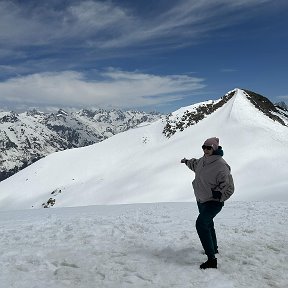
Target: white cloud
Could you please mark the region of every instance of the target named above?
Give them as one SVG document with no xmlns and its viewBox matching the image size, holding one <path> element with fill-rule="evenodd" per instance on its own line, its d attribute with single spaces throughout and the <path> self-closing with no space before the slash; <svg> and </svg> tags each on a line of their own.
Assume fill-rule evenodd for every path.
<svg viewBox="0 0 288 288">
<path fill-rule="evenodd" d="M 172 6 L 164 5 L 154 13 L 142 13 L 135 3 L 122 7 L 117 2 L 89 0 L 85 1 L 72 1 L 69 5 L 55 6 L 56 0 L 44 5 L 39 2 L 29 6 L 32 1 L 27 1 L 28 5 L 14 4 L 10 1 L 0 1 L 0 40 L 6 46 L 37 47 L 49 45 L 59 45 L 58 49 L 65 47 L 106 48 L 117 48 L 143 45 L 146 47 L 165 43 L 167 47 L 185 43 L 190 44 L 212 32 L 217 29 L 232 25 L 236 22 L 243 21 L 242 13 L 236 13 L 245 10 L 245 20 L 256 12 L 251 8 L 272 0 L 244 0 L 240 1 L 216 0 L 212 2 L 207 0 L 201 1 L 190 0 L 176 1 Z"/>
<path fill-rule="evenodd" d="M 110 2 L 94 1 L 79 1 L 65 7 L 59 8 L 54 7 L 53 3 L 42 5 L 40 3 L 29 6 L 30 1 L 27 1 L 27 6 L 14 3 L 10 1 L 0 1 L 0 38 L 2 43 L 6 46 L 38 46 L 59 43 L 75 42 L 75 46 L 82 46 L 84 42 L 77 42 L 77 39 L 85 39 L 89 44 L 89 38 L 96 37 L 102 43 L 103 31 L 108 33 L 108 37 L 110 32 L 115 29 L 119 30 L 124 24 L 129 22 L 130 17 L 126 14 L 125 10 L 112 5 Z"/>
<path fill-rule="evenodd" d="M 0 83 L 0 102 L 7 103 L 34 105 L 49 105 L 84 106 L 94 105 L 104 107 L 112 106 L 121 108 L 134 107 L 141 107 L 153 105 L 160 105 L 181 99 L 187 95 L 190 95 L 205 87 L 202 79 L 185 75 L 169 75 L 163 76 L 146 74 L 139 72 L 130 72 L 118 70 L 111 68 L 98 74 L 98 80 L 87 80 L 83 74 L 77 72 L 67 71 L 59 73 L 50 73 L 34 74 L 23 77 L 12 78 L 4 82 Z"/>
</svg>

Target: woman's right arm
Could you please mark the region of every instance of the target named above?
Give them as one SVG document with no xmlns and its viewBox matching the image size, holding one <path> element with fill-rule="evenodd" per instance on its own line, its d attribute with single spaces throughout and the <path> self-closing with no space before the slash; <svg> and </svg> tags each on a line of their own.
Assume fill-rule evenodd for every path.
<svg viewBox="0 0 288 288">
<path fill-rule="evenodd" d="M 190 169 L 195 172 L 197 166 L 199 161 L 199 159 L 197 159 L 193 158 L 189 160 L 185 158 L 181 160 L 181 163 L 185 163 L 189 169 Z"/>
</svg>

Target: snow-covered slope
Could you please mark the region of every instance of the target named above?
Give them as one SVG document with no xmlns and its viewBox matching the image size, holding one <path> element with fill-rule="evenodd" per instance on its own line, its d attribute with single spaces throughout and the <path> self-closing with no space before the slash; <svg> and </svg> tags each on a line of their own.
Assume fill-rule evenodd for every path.
<svg viewBox="0 0 288 288">
<path fill-rule="evenodd" d="M 95 109 L 90 108 L 77 111 L 65 111 L 61 109 L 51 113 L 38 111 L 34 109 L 23 113 L 7 112 L 0 112 L 0 181 L 7 178 L 28 165 L 51 153 L 72 148 L 78 148 L 96 143 L 108 138 L 116 134 L 127 130 L 145 122 L 152 122 L 159 119 L 162 115 L 154 113 L 148 113 L 137 111 L 130 111 Z"/>
<path fill-rule="evenodd" d="M 194 174 L 185 167 L 179 160 L 184 157 L 189 158 L 202 156 L 201 146 L 206 138 L 218 136 L 224 151 L 224 158 L 231 166 L 235 182 L 236 190 L 231 200 L 277 200 L 284 201 L 288 200 L 287 191 L 288 186 L 287 171 L 288 157 L 287 150 L 288 144 L 287 127 L 267 116 L 253 105 L 245 91 L 237 89 L 233 92 L 233 97 L 220 107 L 201 121 L 168 138 L 162 133 L 165 123 L 161 120 L 154 123 L 118 134 L 100 143 L 82 148 L 63 151 L 52 154 L 26 168 L 15 175 L 0 183 L 0 209 L 40 208 L 44 204 L 57 207 L 103 204 L 140 203 L 149 202 L 194 201 L 191 184 Z M 184 111 L 192 107 L 174 112 L 173 116 L 181 117 Z"/>
<path fill-rule="evenodd" d="M 287 211 L 288 203 L 268 202 L 235 202 L 229 201 L 217 216 L 215 222 L 219 244 L 218 269 L 208 269 L 200 272 L 199 265 L 206 259 L 194 226 L 198 212 L 196 203 L 165 203 L 86 207 L 13 211 L 0 211 L 1 238 L 0 245 L 0 287 L 7 288 L 136 288 L 256 288 L 287 288 L 288 278 L 288 256 L 287 247 L 288 231 L 287 226 L 288 216 Z"/>
</svg>

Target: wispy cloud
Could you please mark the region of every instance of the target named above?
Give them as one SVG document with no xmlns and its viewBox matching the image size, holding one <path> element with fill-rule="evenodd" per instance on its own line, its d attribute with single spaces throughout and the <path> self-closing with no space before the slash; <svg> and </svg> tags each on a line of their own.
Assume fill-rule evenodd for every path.
<svg viewBox="0 0 288 288">
<path fill-rule="evenodd" d="M 223 68 L 219 71 L 225 73 L 231 73 L 239 71 L 237 69 L 229 68 Z"/>
<path fill-rule="evenodd" d="M 177 100 L 194 93 L 205 86 L 202 79 L 183 75 L 175 75 L 161 76 L 146 74 L 139 72 L 131 72 L 116 70 L 111 68 L 98 74 L 98 80 L 93 81 L 86 79 L 82 73 L 67 71 L 59 73 L 49 73 L 35 74 L 23 77 L 12 78 L 4 82 L 0 83 L 0 102 L 7 103 L 34 105 L 52 105 L 87 106 L 92 105 L 104 107 L 117 107 L 121 108 L 132 107 L 143 107 L 147 106 L 167 103 Z"/>
<path fill-rule="evenodd" d="M 210 33 L 224 26 L 231 25 L 243 18 L 235 13 L 245 10 L 245 17 L 249 17 L 249 8 L 272 0 L 253 0 L 231 1 L 226 0 L 204 1 L 187 0 L 171 2 L 157 10 L 157 13 L 140 13 L 137 9 L 137 3 L 133 6 L 120 6 L 118 2 L 93 0 L 81 1 L 68 1 L 69 5 L 55 1 L 44 2 L 40 1 L 14 2 L 5 0 L 0 2 L 0 37 L 2 45 L 14 47 L 42 47 L 59 44 L 58 49 L 69 46 L 88 49 L 117 48 L 138 45 L 151 46 L 165 43 L 166 47 L 178 45 L 185 40 L 190 44 L 200 38 L 204 38 Z"/>
<path fill-rule="evenodd" d="M 272 0 L 240 0 L 236 1 L 224 0 L 207 0 L 199 1 L 193 0 L 163 1 L 150 3 L 150 9 L 145 9 L 136 1 L 127 1 L 125 6 L 121 1 L 80 0 L 60 1 L 56 0 L 44 1 L 28 0 L 24 2 L 20 1 L 0 0 L 0 57 L 3 73 L 0 78 L 7 78 L 20 74 L 73 70 L 77 70 L 89 67 L 93 62 L 93 69 L 99 60 L 128 57 L 133 58 L 169 50 L 185 46 L 194 45 L 214 35 L 216 30 L 242 22 L 253 16 L 255 12 L 252 8 L 265 3 L 272 3 Z M 3 69 L 4 66 L 11 66 L 11 69 Z"/>
<path fill-rule="evenodd" d="M 201 0 L 150 1 L 148 6 L 141 1 L 87 0 L 75 0 L 63 1 L 53 0 L 45 1 L 29 0 L 25 1 L 15 0 L 0 0 L 0 80 L 0 101 L 15 103 L 63 105 L 92 105 L 130 107 L 157 105 L 176 100 L 204 88 L 204 80 L 188 75 L 169 75 L 163 76 L 111 69 L 99 72 L 94 81 L 86 77 L 91 69 L 100 68 L 119 65 L 106 59 L 116 59 L 124 65 L 128 62 L 122 59 L 140 59 L 126 69 L 137 69 L 137 63 L 142 63 L 141 57 L 168 50 L 191 45 L 207 40 L 211 35 L 216 38 L 215 33 L 252 18 L 261 9 L 269 8 L 276 1 L 270 0 Z M 228 28 L 225 35 L 229 38 Z M 231 70 L 221 71 L 232 72 Z"/>
</svg>

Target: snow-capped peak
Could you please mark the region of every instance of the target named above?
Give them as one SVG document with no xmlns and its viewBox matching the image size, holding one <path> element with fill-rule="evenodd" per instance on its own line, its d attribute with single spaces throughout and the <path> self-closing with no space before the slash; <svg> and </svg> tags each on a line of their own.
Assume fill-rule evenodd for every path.
<svg viewBox="0 0 288 288">
<path fill-rule="evenodd" d="M 192 105 L 185 115 L 185 109 L 178 109 L 177 115 L 184 124 L 176 123 L 176 132 L 170 138 L 163 134 L 168 123 L 162 120 L 118 134 L 102 142 L 82 148 L 69 150 L 49 155 L 4 181 L 0 182 L 0 209 L 40 208 L 46 206 L 60 207 L 67 206 L 78 206 L 98 204 L 117 204 L 128 203 L 194 201 L 192 188 L 190 184 L 194 175 L 179 163 L 181 158 L 202 157 L 201 147 L 205 139 L 214 136 L 220 137 L 220 144 L 224 150 L 224 157 L 232 169 L 236 190 L 231 200 L 287 200 L 286 192 L 288 185 L 287 172 L 288 157 L 286 151 L 288 145 L 287 132 L 287 127 L 276 120 L 272 119 L 256 106 L 249 98 L 259 97 L 241 89 L 235 89 L 219 100 L 199 105 Z M 199 121 L 195 118 L 193 112 L 195 108 L 203 112 Z M 180 115 L 180 110 L 186 118 L 184 122 Z"/>
</svg>

